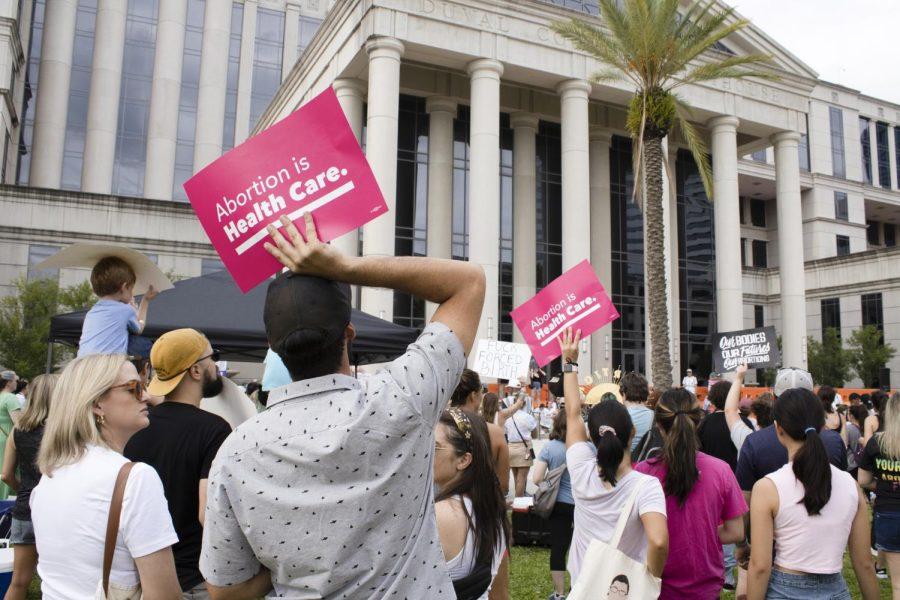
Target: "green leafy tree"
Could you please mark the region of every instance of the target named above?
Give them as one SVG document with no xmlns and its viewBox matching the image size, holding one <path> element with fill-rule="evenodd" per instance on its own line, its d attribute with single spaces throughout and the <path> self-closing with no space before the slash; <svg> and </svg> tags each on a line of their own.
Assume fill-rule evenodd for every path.
<svg viewBox="0 0 900 600">
<path fill-rule="evenodd" d="M 833 328 L 827 328 L 823 333 L 823 339 L 821 343 L 809 336 L 807 343 L 808 366 L 814 382 L 819 385 L 825 385 L 835 387 L 843 387 L 852 375 L 850 365 L 850 352 L 844 349 L 837 330 Z"/>
<path fill-rule="evenodd" d="M 31 378 L 43 372 L 46 366 L 48 341 L 51 317 L 58 313 L 90 308 L 95 300 L 89 282 L 61 289 L 57 281 L 50 279 L 40 279 L 31 281 L 21 278 L 13 282 L 15 294 L 0 299 L 0 364 L 15 371 L 22 377 Z M 72 350 L 63 346 L 55 346 L 53 367 L 72 356 Z"/>
<path fill-rule="evenodd" d="M 724 57 L 719 53 L 707 53 L 721 40 L 746 26 L 749 21 L 734 18 L 732 9 L 723 9 L 713 1 L 694 2 L 680 14 L 680 0 L 598 0 L 606 31 L 580 20 L 556 23 L 553 29 L 572 42 L 577 49 L 592 55 L 605 66 L 593 79 L 601 83 L 619 80 L 629 82 L 635 91 L 628 110 L 627 125 L 635 146 L 635 198 L 643 206 L 646 228 L 644 253 L 647 289 L 647 305 L 651 338 L 650 359 L 654 387 L 663 388 L 671 386 L 671 357 L 669 353 L 669 326 L 666 291 L 663 212 L 663 169 L 669 167 L 663 157 L 662 141 L 675 127 L 679 129 L 697 164 L 708 197 L 713 198 L 711 168 L 702 136 L 689 121 L 690 108 L 675 92 L 680 86 L 720 79 L 739 79 L 749 77 L 774 78 L 758 68 L 770 62 L 769 57 L 758 54 Z M 675 181 L 670 172 L 669 181 Z"/>
<path fill-rule="evenodd" d="M 879 382 L 880 369 L 895 356 L 896 350 L 892 345 L 884 343 L 883 334 L 878 328 L 872 325 L 868 325 L 853 332 L 848 343 L 850 358 L 850 365 L 857 375 L 863 382 L 866 387 L 875 387 Z"/>
</svg>

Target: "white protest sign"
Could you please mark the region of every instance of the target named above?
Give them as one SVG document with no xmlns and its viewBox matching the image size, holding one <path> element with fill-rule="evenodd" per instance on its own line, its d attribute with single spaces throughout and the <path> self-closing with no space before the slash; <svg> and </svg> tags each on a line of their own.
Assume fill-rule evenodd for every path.
<svg viewBox="0 0 900 600">
<path fill-rule="evenodd" d="M 482 376 L 515 381 L 520 376 L 528 377 L 529 365 L 531 357 L 531 351 L 527 345 L 488 339 L 480 339 L 476 348 L 474 370 Z"/>
</svg>

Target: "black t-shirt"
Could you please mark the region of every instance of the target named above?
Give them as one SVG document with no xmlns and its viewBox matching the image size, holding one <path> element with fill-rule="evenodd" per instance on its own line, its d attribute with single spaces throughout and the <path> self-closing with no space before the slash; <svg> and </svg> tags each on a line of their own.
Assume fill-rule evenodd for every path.
<svg viewBox="0 0 900 600">
<path fill-rule="evenodd" d="M 154 467 L 162 481 L 171 517 L 179 540 L 173 547 L 176 569 L 182 590 L 186 591 L 202 583 L 203 579 L 198 567 L 202 538 L 202 527 L 199 521 L 199 481 L 208 478 L 211 465 L 219 448 L 231 431 L 227 422 L 218 416 L 188 404 L 173 402 L 165 402 L 150 409 L 150 425 L 135 434 L 125 447 L 124 454 L 129 460 L 143 462 Z"/>
<path fill-rule="evenodd" d="M 17 465 L 20 477 L 20 483 L 11 517 L 24 521 L 31 521 L 30 500 L 30 495 L 41 479 L 41 474 L 37 467 L 37 458 L 44 431 L 44 424 L 30 431 L 24 431 L 17 428 L 13 429 L 14 442 L 16 446 Z"/>
<path fill-rule="evenodd" d="M 701 451 L 728 463 L 733 472 L 737 467 L 738 452 L 731 438 L 724 412 L 715 412 L 705 416 L 698 429 L 698 434 Z M 754 429 L 750 421 L 742 417 L 743 422 L 750 428 Z"/>
<path fill-rule="evenodd" d="M 892 458 L 883 455 L 877 440 L 878 436 L 874 436 L 868 441 L 859 461 L 859 469 L 873 473 L 876 480 L 876 497 L 873 509 L 877 512 L 900 512 L 900 459 Z"/>
</svg>

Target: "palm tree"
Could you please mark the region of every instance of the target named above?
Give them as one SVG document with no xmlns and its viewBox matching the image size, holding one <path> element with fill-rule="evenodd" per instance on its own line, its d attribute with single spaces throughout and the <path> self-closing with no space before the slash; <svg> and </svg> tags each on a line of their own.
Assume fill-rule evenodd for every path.
<svg viewBox="0 0 900 600">
<path fill-rule="evenodd" d="M 699 58 L 730 34 L 745 27 L 750 22 L 732 18 L 733 9 L 720 9 L 714 0 L 692 2 L 683 15 L 679 13 L 680 0 L 598 0 L 607 31 L 603 31 L 583 21 L 575 19 L 554 24 L 555 31 L 571 41 L 577 49 L 594 56 L 605 67 L 592 78 L 601 84 L 624 79 L 636 88 L 628 110 L 626 125 L 634 141 L 635 200 L 643 206 L 646 229 L 644 252 L 651 347 L 651 368 L 654 385 L 661 389 L 672 385 L 666 288 L 663 213 L 663 169 L 669 167 L 663 156 L 662 141 L 677 125 L 696 162 L 708 197 L 713 198 L 712 173 L 704 140 L 689 120 L 691 109 L 675 92 L 680 86 L 717 79 L 755 77 L 773 79 L 773 75 L 758 68 L 770 63 L 769 56 L 758 54 L 724 57 L 718 52 Z"/>
</svg>

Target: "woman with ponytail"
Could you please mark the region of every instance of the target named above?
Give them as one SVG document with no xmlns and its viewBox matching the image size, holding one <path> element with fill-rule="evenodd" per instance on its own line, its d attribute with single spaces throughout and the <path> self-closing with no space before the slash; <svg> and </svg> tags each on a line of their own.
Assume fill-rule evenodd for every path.
<svg viewBox="0 0 900 600">
<path fill-rule="evenodd" d="M 831 465 L 820 434 L 825 426 L 825 412 L 821 401 L 808 389 L 794 388 L 781 393 L 774 405 L 774 418 L 778 440 L 787 450 L 789 463 L 754 484 L 751 499 L 752 546 L 749 571 L 748 599 L 851 599 L 842 573 L 843 555 L 849 541 L 850 556 L 864 600 L 874 600 L 880 596 L 868 545 L 870 534 L 867 504 L 860 490 L 849 474 Z"/>
<path fill-rule="evenodd" d="M 652 574 L 658 577 L 662 574 L 669 546 L 669 537 L 666 520 L 666 504 L 661 485 L 657 480 L 632 469 L 630 450 L 635 431 L 628 409 L 616 399 L 603 400 L 589 410 L 586 433 L 581 416 L 582 404 L 577 372 L 580 333 L 567 330 L 559 337 L 563 358 L 567 365 L 564 375 L 565 408 L 568 424 L 566 430 L 566 460 L 575 504 L 573 536 L 567 566 L 573 582 L 577 580 L 583 559 L 592 540 L 597 539 L 608 543 L 612 538 L 622 509 L 636 488 L 640 487 L 619 546 L 620 551 L 637 561 L 645 563 Z"/>
<path fill-rule="evenodd" d="M 744 539 L 743 515 L 747 512 L 747 506 L 732 470 L 726 462 L 700 452 L 697 429 L 703 413 L 692 394 L 681 388 L 672 388 L 663 393 L 655 409 L 655 422 L 663 438 L 663 446 L 659 456 L 637 464 L 635 470 L 657 477 L 665 492 L 669 534 L 669 557 L 662 575 L 662 599 L 689 599 L 708 600 L 718 598 L 724 584 L 723 545 L 736 543 Z"/>
</svg>

